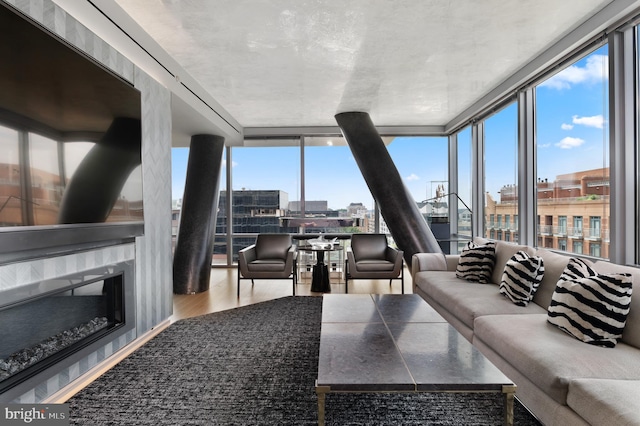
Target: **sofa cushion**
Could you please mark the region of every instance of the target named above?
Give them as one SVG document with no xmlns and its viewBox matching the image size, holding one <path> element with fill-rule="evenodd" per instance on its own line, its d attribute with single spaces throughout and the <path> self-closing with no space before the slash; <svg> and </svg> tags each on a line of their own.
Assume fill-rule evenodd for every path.
<svg viewBox="0 0 640 426">
<path fill-rule="evenodd" d="M 445 309 L 472 330 L 475 318 L 482 315 L 511 314 L 545 314 L 545 310 L 537 305 L 531 304 L 526 307 L 517 306 L 499 294 L 497 284 L 484 284 L 469 282 L 456 278 L 455 273 L 446 271 L 424 271 L 416 274 L 414 278 L 414 284 L 436 301 Z"/>
<path fill-rule="evenodd" d="M 479 245 L 473 242 L 469 242 L 463 250 L 460 256 L 458 265 L 456 269 L 456 277 L 474 282 L 487 283 L 491 282 L 491 277 L 495 262 L 495 243 L 489 242 L 483 245 Z"/>
<path fill-rule="evenodd" d="M 625 327 L 622 336 L 622 341 L 635 347 L 640 348 L 640 289 L 640 269 L 635 267 L 625 266 L 615 264 L 605 261 L 599 261 L 595 263 L 594 268 L 600 273 L 628 273 L 632 275 L 636 294 L 631 297 L 631 301 L 629 313 Z"/>
<path fill-rule="evenodd" d="M 500 284 L 503 272 L 507 262 L 518 252 L 522 251 L 530 255 L 535 254 L 535 249 L 525 245 L 518 245 L 513 243 L 502 241 L 496 241 L 495 244 L 496 257 L 495 264 L 491 279 L 491 282 L 495 284 Z"/>
<path fill-rule="evenodd" d="M 629 309 L 632 287 L 630 274 L 604 274 L 596 275 L 595 271 L 580 259 L 571 259 L 568 264 L 558 283 L 548 310 L 548 321 L 574 337 L 586 343 L 608 347 L 613 347 L 622 336 Z"/>
<path fill-rule="evenodd" d="M 546 321 L 547 314 L 536 315 L 489 315 L 477 317 L 474 323 L 474 343 L 478 338 L 485 345 L 491 347 L 496 353 L 503 354 L 507 362 L 557 402 L 565 405 L 570 380 L 588 377 L 593 378 L 626 379 L 640 380 L 639 349 L 620 343 L 613 349 L 585 344 L 571 337 Z M 535 305 L 531 303 L 525 310 Z"/>
<path fill-rule="evenodd" d="M 537 255 L 543 258 L 545 268 L 545 272 L 542 280 L 534 297 L 533 301 L 537 304 L 545 309 L 549 306 L 558 281 L 564 270 L 570 258 L 569 256 L 563 255 L 544 249 L 538 249 L 536 252 Z"/>
<path fill-rule="evenodd" d="M 538 256 L 531 256 L 523 251 L 517 251 L 506 264 L 502 276 L 499 288 L 499 292 L 509 299 L 515 304 L 521 306 L 526 306 L 532 299 L 541 281 L 544 274 L 544 264 L 542 258 Z"/>
<path fill-rule="evenodd" d="M 640 424 L 640 407 L 638 403 L 638 396 L 640 392 L 640 380 L 624 380 L 590 379 L 582 379 L 572 380 L 569 385 L 567 399 L 568 406 L 580 414 L 582 418 L 593 425 L 606 425 L 627 426 Z"/>
</svg>

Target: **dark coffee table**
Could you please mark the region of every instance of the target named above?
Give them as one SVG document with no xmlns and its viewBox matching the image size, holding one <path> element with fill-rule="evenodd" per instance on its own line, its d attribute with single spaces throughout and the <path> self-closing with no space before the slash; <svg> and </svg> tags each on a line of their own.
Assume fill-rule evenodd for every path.
<svg viewBox="0 0 640 426">
<path fill-rule="evenodd" d="M 494 392 L 505 394 L 504 424 L 513 425 L 513 402 L 516 386 L 418 295 L 324 295 L 318 373 L 316 388 L 318 399 L 318 424 L 324 426 L 325 394 L 332 392 Z"/>
</svg>

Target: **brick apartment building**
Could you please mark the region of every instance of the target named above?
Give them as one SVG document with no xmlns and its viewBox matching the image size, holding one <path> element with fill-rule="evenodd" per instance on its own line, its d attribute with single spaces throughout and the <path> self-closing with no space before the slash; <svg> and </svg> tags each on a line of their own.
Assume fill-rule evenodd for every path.
<svg viewBox="0 0 640 426">
<path fill-rule="evenodd" d="M 537 230 L 538 246 L 558 250 L 604 258 L 609 258 L 609 232 L 610 198 L 609 167 L 559 175 L 552 183 L 545 179 L 539 179 L 537 183 Z M 500 199 L 496 201 L 487 192 L 485 203 L 485 236 L 492 239 L 518 242 L 517 186 L 507 185 L 500 190 Z"/>
</svg>

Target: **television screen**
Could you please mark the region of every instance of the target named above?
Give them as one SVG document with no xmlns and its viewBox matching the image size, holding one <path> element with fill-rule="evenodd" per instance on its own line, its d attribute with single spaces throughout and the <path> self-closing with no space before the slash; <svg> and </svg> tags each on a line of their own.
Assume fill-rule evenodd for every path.
<svg viewBox="0 0 640 426">
<path fill-rule="evenodd" d="M 40 26 L 23 17 L 8 6 L 0 6 L 0 169 L 0 228 L 3 232 L 21 227 L 36 227 L 69 226 L 81 224 L 117 224 L 143 222 L 141 162 L 141 94 L 130 84 Z"/>
</svg>

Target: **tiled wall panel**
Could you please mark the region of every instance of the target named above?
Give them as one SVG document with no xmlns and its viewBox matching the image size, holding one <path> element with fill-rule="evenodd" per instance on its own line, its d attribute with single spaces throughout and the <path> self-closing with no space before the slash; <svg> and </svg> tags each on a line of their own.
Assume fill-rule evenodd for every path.
<svg viewBox="0 0 640 426">
<path fill-rule="evenodd" d="M 135 86 L 142 92 L 142 113 L 145 118 L 142 124 L 142 154 L 143 196 L 145 213 L 144 236 L 137 238 L 136 242 L 138 267 L 136 271 L 138 288 L 137 328 L 139 332 L 147 331 L 171 315 L 173 306 L 171 232 L 171 125 L 170 94 L 167 89 L 141 71 L 135 73 Z"/>
<path fill-rule="evenodd" d="M 145 235 L 136 239 L 135 244 L 128 244 L 52 258 L 23 262 L 0 266 L 0 290 L 14 286 L 60 276 L 120 260 L 136 259 L 136 329 L 118 338 L 21 396 L 14 402 L 29 403 L 42 401 L 91 369 L 147 331 L 169 317 L 172 311 L 171 222 L 171 118 L 169 91 L 137 68 L 134 64 L 94 34 L 50 0 L 0 0 L 17 8 L 130 82 L 142 93 L 142 150 L 143 192 L 145 212 Z"/>
</svg>

